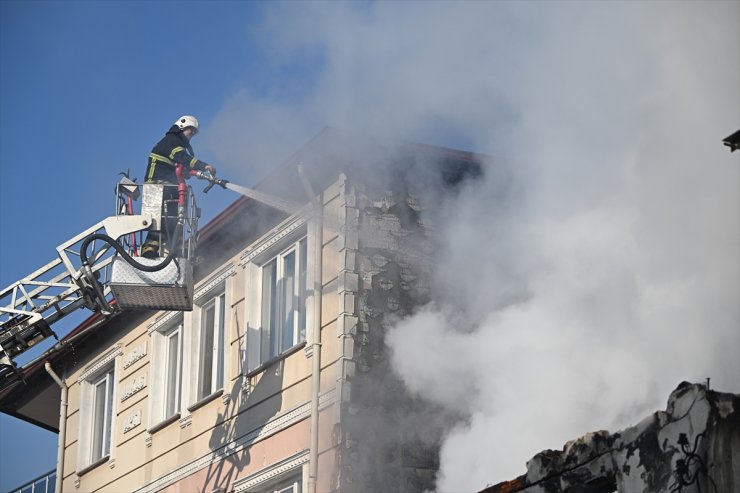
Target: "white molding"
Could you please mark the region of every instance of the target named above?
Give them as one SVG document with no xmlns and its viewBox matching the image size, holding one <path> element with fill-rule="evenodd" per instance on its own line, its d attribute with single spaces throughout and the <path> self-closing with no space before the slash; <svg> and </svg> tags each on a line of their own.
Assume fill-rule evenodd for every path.
<svg viewBox="0 0 740 493">
<path fill-rule="evenodd" d="M 309 461 L 309 450 L 304 450 L 291 457 L 287 458 L 267 467 L 233 483 L 234 493 L 245 492 L 264 483 L 282 475 L 293 471 L 300 468 L 301 466 Z"/>
<path fill-rule="evenodd" d="M 295 217 L 292 221 L 286 224 L 276 232 L 257 243 L 252 249 L 241 255 L 239 265 L 244 268 L 249 263 L 259 256 L 264 253 L 302 227 L 307 223 L 306 217 Z"/>
<path fill-rule="evenodd" d="M 122 354 L 121 344 L 117 344 L 117 345 L 91 364 L 86 367 L 82 374 L 78 377 L 77 382 L 79 384 L 90 379 L 90 378 L 95 376 L 98 372 L 110 363 L 118 356 Z"/>
<path fill-rule="evenodd" d="M 312 358 L 313 356 L 315 346 L 321 346 L 321 343 L 311 342 L 313 343 L 308 344 L 308 342 L 304 348 L 304 353 L 307 359 L 308 358 Z"/>
<path fill-rule="evenodd" d="M 204 297 L 208 296 L 210 291 L 226 280 L 229 277 L 235 275 L 236 269 L 236 265 L 228 265 L 203 285 L 196 290 L 194 294 L 194 303 L 199 303 Z"/>
<path fill-rule="evenodd" d="M 150 336 L 153 332 L 160 330 L 164 326 L 171 322 L 173 318 L 183 315 L 183 312 L 173 311 L 168 313 L 151 324 L 147 330 L 147 332 Z"/>
<path fill-rule="evenodd" d="M 213 464 L 223 460 L 227 457 L 243 450 L 309 417 L 310 413 L 310 402 L 282 415 L 253 430 L 240 438 L 227 444 L 219 449 L 182 466 L 135 491 L 135 493 L 152 493 L 167 487 L 204 468 L 209 467 Z M 321 409 L 333 404 L 336 398 L 335 389 L 331 389 L 320 396 L 319 407 Z"/>
<path fill-rule="evenodd" d="M 248 398 L 251 392 L 252 386 L 251 381 L 251 377 L 245 375 L 242 378 L 240 389 L 241 394 L 246 398 Z"/>
<path fill-rule="evenodd" d="M 137 409 L 136 411 L 123 420 L 123 432 L 124 434 L 141 424 L 141 409 Z"/>
<path fill-rule="evenodd" d="M 143 389 L 146 388 L 147 384 L 146 374 L 142 374 L 134 379 L 125 386 L 123 388 L 123 392 L 120 401 L 122 402 L 126 400 Z"/>
<path fill-rule="evenodd" d="M 147 355 L 147 342 L 143 341 L 140 345 L 130 350 L 123 359 L 122 366 L 124 370 L 129 368 L 135 363 Z"/>
</svg>

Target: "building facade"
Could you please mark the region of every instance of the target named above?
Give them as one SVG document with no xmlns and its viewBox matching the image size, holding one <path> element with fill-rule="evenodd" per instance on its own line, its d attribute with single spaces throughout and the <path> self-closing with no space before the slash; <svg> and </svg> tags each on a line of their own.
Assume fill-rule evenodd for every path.
<svg viewBox="0 0 740 493">
<path fill-rule="evenodd" d="M 424 211 L 432 203 L 426 198 L 455 188 L 458 183 L 481 173 L 476 155 L 447 149 L 405 144 L 382 150 L 327 129 L 261 182 L 259 189 L 306 205 L 291 216 L 241 197 L 201 230 L 194 286 L 194 309 L 190 312 L 126 312 L 108 320 L 96 314 L 66 337 L 44 362 L 25 369 L 27 383 L 0 391 L 2 410 L 60 433 L 60 478 L 63 492 L 314 492 L 421 491 L 432 488 L 438 464 L 438 447 L 443 425 L 451 419 L 410 396 L 390 367 L 383 335 L 393 322 L 428 300 L 433 241 Z"/>
</svg>

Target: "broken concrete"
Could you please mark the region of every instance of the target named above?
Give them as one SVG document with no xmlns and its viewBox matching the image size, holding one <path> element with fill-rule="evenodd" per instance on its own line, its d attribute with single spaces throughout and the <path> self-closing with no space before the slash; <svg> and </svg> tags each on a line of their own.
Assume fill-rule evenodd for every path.
<svg viewBox="0 0 740 493">
<path fill-rule="evenodd" d="M 589 433 L 565 445 L 562 451 L 547 450 L 538 454 L 527 463 L 527 473 L 513 480 L 500 483 L 485 489 L 479 493 L 511 493 L 516 492 L 539 493 L 582 493 L 642 492 L 659 493 L 740 492 L 740 395 L 717 392 L 709 389 L 706 385 L 683 382 L 670 395 L 666 411 L 656 412 L 636 425 L 614 434 L 604 431 Z"/>
</svg>

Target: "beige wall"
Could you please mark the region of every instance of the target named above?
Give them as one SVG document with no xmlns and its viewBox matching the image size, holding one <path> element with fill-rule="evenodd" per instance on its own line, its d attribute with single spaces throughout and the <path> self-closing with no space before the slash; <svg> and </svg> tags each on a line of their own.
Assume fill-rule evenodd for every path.
<svg viewBox="0 0 740 493">
<path fill-rule="evenodd" d="M 153 433 L 148 432 L 153 349 L 148 329 L 164 314 L 157 313 L 140 325 L 121 335 L 119 339 L 82 359 L 72 374 L 65 375 L 69 390 L 63 491 L 133 491 L 163 478 L 163 491 L 210 491 L 219 487 L 229 489 L 235 480 L 247 477 L 284 459 L 310 449 L 309 405 L 311 394 L 311 360 L 302 347 L 273 364 L 245 377 L 241 351 L 245 342 L 246 269 L 239 265 L 241 253 L 224 264 L 234 266 L 233 274 L 227 278 L 226 323 L 228 354 L 224 393 Z M 341 348 L 337 336 L 337 315 L 342 310 L 337 293 L 337 279 L 341 263 L 337 220 L 341 206 L 339 185 L 334 185 L 324 193 L 327 220 L 324 228 L 322 284 L 323 288 L 321 326 L 322 347 L 321 362 L 321 395 L 318 491 L 329 491 L 334 485 L 336 452 L 331 433 L 338 418 L 335 401 Z M 78 475 L 77 471 L 80 429 L 81 393 L 78 381 L 105 355 L 115 353 L 115 384 L 113 438 L 110 459 Z M 195 286 L 195 292 L 210 280 L 206 279 Z M 124 433 L 124 425 L 127 421 L 133 426 Z"/>
</svg>

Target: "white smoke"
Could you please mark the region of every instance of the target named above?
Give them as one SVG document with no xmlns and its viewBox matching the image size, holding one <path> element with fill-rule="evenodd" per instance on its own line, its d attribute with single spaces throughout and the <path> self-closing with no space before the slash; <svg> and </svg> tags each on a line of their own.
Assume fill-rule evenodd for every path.
<svg viewBox="0 0 740 493">
<path fill-rule="evenodd" d="M 448 434 L 443 449 L 438 491 L 472 491 L 523 473 L 525 461 L 543 448 L 559 448 L 567 440 L 596 429 L 619 429 L 664 406 L 666 396 L 681 380 L 700 381 L 710 376 L 715 389 L 740 392 L 740 165 L 719 142 L 740 125 L 740 5 L 736 2 L 516 2 L 355 3 L 270 4 L 259 37 L 268 40 L 273 63 L 264 70 L 276 74 L 308 57 L 316 69 L 299 81 L 280 82 L 269 95 L 258 97 L 243 88 L 220 113 L 213 126 L 238 129 L 238 144 L 218 147 L 223 156 L 263 162 L 283 158 L 326 124 L 493 154 L 486 179 L 448 206 L 441 228 L 444 240 L 437 263 L 437 302 L 399 324 L 389 337 L 395 368 L 413 392 L 470 417 L 468 421 Z"/>
</svg>

